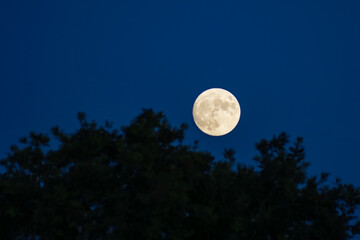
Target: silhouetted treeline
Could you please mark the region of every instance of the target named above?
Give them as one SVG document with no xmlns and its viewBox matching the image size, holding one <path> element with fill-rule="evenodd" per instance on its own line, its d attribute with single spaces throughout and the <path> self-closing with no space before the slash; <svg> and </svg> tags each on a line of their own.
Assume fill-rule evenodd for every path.
<svg viewBox="0 0 360 240">
<path fill-rule="evenodd" d="M 196 144 L 186 145 L 183 141 L 186 125 L 171 127 L 163 114 L 145 109 L 130 125 L 115 131 L 109 122 L 100 127 L 94 122 L 88 122 L 81 112 L 78 116 L 81 127 L 75 133 L 69 134 L 57 127 L 52 129 L 52 135 L 61 143 L 57 149 L 49 149 L 49 135 L 31 133 L 28 137 L 21 139 L 22 147 L 12 146 L 10 155 L 0 163 L 8 169 L 0 178 L 0 239 L 120 239 L 223 240 L 341 240 L 359 236 L 360 224 L 354 213 L 360 202 L 360 191 L 351 184 L 342 184 L 339 179 L 334 185 L 327 184 L 327 174 L 316 177 L 306 175 L 307 163 L 304 159 L 304 151 L 301 137 L 293 144 L 288 144 L 288 135 L 282 133 L 270 140 L 263 140 L 256 144 L 258 155 L 253 159 L 259 164 L 257 169 L 236 163 L 233 150 L 225 150 L 223 161 L 217 161 L 207 152 L 198 151 Z"/>
</svg>

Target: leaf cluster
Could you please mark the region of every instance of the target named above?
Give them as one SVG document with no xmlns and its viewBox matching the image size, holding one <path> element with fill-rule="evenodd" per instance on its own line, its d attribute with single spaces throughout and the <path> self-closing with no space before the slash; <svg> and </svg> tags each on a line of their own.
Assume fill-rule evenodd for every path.
<svg viewBox="0 0 360 240">
<path fill-rule="evenodd" d="M 250 239 L 336 240 L 349 239 L 360 233 L 360 224 L 355 214 L 360 202 L 360 190 L 350 184 L 342 184 L 340 180 L 333 185 L 326 184 L 328 175 L 324 173 L 319 177 L 307 177 L 305 155 L 301 137 L 290 146 L 288 134 L 282 133 L 270 140 L 262 140 L 256 146 L 259 153 L 254 159 L 258 164 L 257 169 L 236 163 L 233 149 L 224 150 L 224 159 L 218 162 L 207 152 L 198 151 L 196 145 L 187 145 L 183 143 L 186 126 L 172 127 L 162 112 L 157 113 L 150 109 L 146 109 L 129 125 L 117 130 L 108 122 L 103 126 L 87 121 L 84 113 L 77 114 L 81 126 L 75 133 L 67 134 L 58 127 L 52 128 L 52 137 L 42 134 L 30 133 L 28 137 L 20 139 L 23 147 L 11 146 L 12 152 L 0 163 L 8 170 L 0 176 L 0 239 L 190 239 L 219 239 L 223 240 Z M 57 148 L 50 148 L 53 137 L 59 143 Z"/>
</svg>

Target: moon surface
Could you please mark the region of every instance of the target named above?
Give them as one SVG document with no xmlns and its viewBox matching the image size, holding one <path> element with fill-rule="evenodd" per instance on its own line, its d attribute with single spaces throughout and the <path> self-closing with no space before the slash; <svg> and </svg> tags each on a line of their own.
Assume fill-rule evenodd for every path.
<svg viewBox="0 0 360 240">
<path fill-rule="evenodd" d="M 226 134 L 232 131 L 236 126 L 240 118 L 241 113 L 241 109 L 239 104 L 235 96 L 229 92 L 223 89 L 219 88 L 211 88 L 201 93 L 197 98 L 193 106 L 193 115 L 194 121 L 198 128 L 205 133 L 212 136 L 221 136 Z"/>
</svg>

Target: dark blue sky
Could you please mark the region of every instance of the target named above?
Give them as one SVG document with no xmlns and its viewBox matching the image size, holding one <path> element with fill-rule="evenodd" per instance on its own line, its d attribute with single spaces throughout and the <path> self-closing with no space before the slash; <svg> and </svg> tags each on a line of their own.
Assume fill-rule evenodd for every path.
<svg viewBox="0 0 360 240">
<path fill-rule="evenodd" d="M 252 0 L 242 1 L 171 1 L 167 0 L 151 1 L 25 1 L 1 0 L 0 7 L 0 158 L 5 157 L 10 145 L 30 131 L 49 133 L 51 126 L 59 125 L 69 133 L 78 127 L 76 116 L 77 111 L 84 111 L 88 117 L 102 123 L 106 120 L 112 121 L 116 127 L 126 125 L 141 112 L 143 107 L 165 112 L 172 124 L 189 123 L 186 142 L 200 141 L 200 148 L 219 156 L 226 147 L 235 148 L 238 162 L 253 164 L 252 158 L 255 154 L 254 143 L 286 130 L 292 137 L 303 136 L 311 175 L 324 171 L 360 186 L 360 156 L 359 145 L 360 125 L 360 1 L 305 1 L 256 1 Z M 193 122 L 191 112 L 193 103 L 198 94 L 211 87 L 220 87 L 228 90 L 236 96 L 242 108 L 242 114 L 239 124 L 234 131 L 223 137 L 210 137 L 199 131 Z"/>
</svg>

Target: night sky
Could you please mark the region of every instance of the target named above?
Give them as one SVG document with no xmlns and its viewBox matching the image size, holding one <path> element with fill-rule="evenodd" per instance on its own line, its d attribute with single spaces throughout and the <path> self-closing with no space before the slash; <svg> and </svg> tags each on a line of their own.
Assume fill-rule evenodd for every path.
<svg viewBox="0 0 360 240">
<path fill-rule="evenodd" d="M 145 108 L 152 108 L 156 111 L 163 111 L 172 125 L 177 126 L 184 122 L 189 125 L 185 138 L 187 144 L 199 140 L 199 149 L 208 151 L 221 160 L 224 148 L 234 148 L 238 162 L 254 165 L 252 158 L 256 153 L 254 144 L 264 138 L 268 139 L 285 130 L 293 140 L 298 136 L 303 136 L 307 162 L 311 163 L 309 174 L 318 174 L 322 171 L 328 172 L 346 182 L 360 186 L 359 168 L 360 164 L 360 1 L 324 1 L 256 1 L 252 0 L 214 1 L 172 1 L 168 0 L 144 1 L 27 1 L 1 0 L 0 8 L 0 158 L 5 158 L 10 146 L 31 131 L 50 133 L 51 127 L 58 125 L 69 133 L 80 127 L 75 115 L 80 111 L 86 112 L 88 119 L 103 123 L 107 120 L 112 121 L 116 128 L 127 125 Z M 203 134 L 195 125 L 192 118 L 192 105 L 199 93 L 211 87 L 225 88 L 236 96 L 241 106 L 242 113 L 238 126 L 228 135 L 221 137 L 213 137 Z"/>
</svg>

